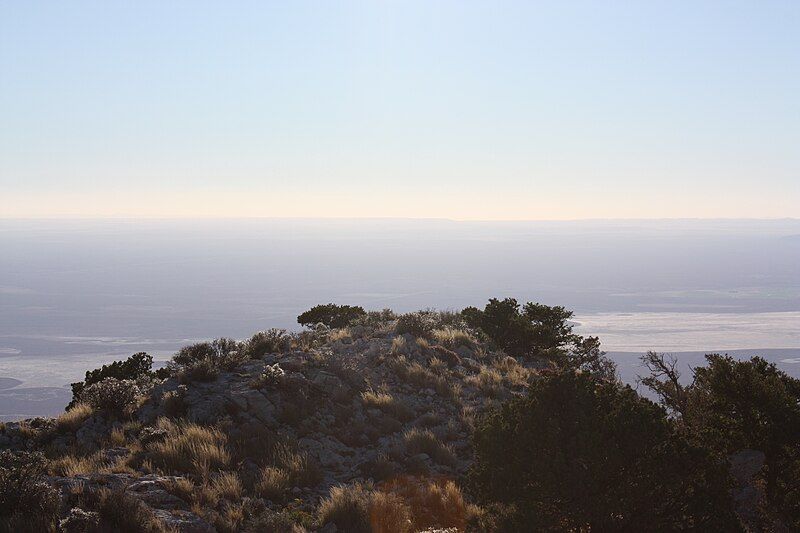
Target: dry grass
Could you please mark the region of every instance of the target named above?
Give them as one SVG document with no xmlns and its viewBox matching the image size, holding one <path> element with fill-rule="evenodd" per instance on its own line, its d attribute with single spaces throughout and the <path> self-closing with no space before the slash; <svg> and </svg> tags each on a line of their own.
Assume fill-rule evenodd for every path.
<svg viewBox="0 0 800 533">
<path fill-rule="evenodd" d="M 155 515 L 152 510 L 137 498 L 122 491 L 112 491 L 103 487 L 97 494 L 97 501 L 94 509 L 99 513 L 104 530 L 119 532 L 167 533 L 170 532 Z"/>
<path fill-rule="evenodd" d="M 256 492 L 263 497 L 276 501 L 282 501 L 288 490 L 294 487 L 314 487 L 322 480 L 322 473 L 318 465 L 308 457 L 306 453 L 297 451 L 287 445 L 277 445 L 273 450 L 271 464 L 263 468 L 255 485 Z"/>
<path fill-rule="evenodd" d="M 181 423 L 175 423 L 163 418 L 156 423 L 158 427 L 167 431 L 168 435 L 164 441 L 150 443 L 146 448 L 147 454 L 153 466 L 166 472 L 180 474 L 189 473 L 207 479 L 213 471 L 226 468 L 230 463 L 231 457 L 226 447 L 227 437 L 218 429 L 185 422 Z"/>
<path fill-rule="evenodd" d="M 323 476 L 322 472 L 317 464 L 309 457 L 307 453 L 294 450 L 291 446 L 285 445 L 280 445 L 275 448 L 273 455 L 275 464 L 284 469 L 289 475 L 291 483 L 295 486 L 304 487 L 312 487 L 318 484 L 322 480 Z"/>
<path fill-rule="evenodd" d="M 177 478 L 173 480 L 168 480 L 163 483 L 163 486 L 166 491 L 180 498 L 186 502 L 191 504 L 195 501 L 197 490 L 193 482 L 187 478 Z"/>
<path fill-rule="evenodd" d="M 430 359 L 429 364 L 430 370 L 436 374 L 442 374 L 448 370 L 448 365 L 443 361 L 435 356 Z"/>
<path fill-rule="evenodd" d="M 392 493 L 378 492 L 374 492 L 371 496 L 369 508 L 369 520 L 372 533 L 409 533 L 412 529 L 411 511 L 409 507 L 400 496 Z"/>
<path fill-rule="evenodd" d="M 256 494 L 262 497 L 276 502 L 283 500 L 287 491 L 291 488 L 290 484 L 289 475 L 285 470 L 275 467 L 269 466 L 263 468 L 260 473 L 258 481 L 256 482 L 255 489 Z"/>
<path fill-rule="evenodd" d="M 125 473 L 132 474 L 136 472 L 127 464 L 128 460 L 128 456 L 122 456 L 114 461 L 106 461 L 102 450 L 86 456 L 65 455 L 51 462 L 48 469 L 54 475 L 66 476 L 70 477 L 83 474 L 99 473 L 103 474 L 118 473 Z"/>
<path fill-rule="evenodd" d="M 387 393 L 371 391 L 366 391 L 361 394 L 363 405 L 367 408 L 373 408 L 378 409 L 400 420 L 405 421 L 410 420 L 414 415 L 413 410 L 400 400 Z"/>
<path fill-rule="evenodd" d="M 450 327 L 446 327 L 433 330 L 431 334 L 436 343 L 441 345 L 451 350 L 454 350 L 461 346 L 474 350 L 478 344 L 477 340 L 468 332 L 466 331 Z"/>
<path fill-rule="evenodd" d="M 463 531 L 470 517 L 479 512 L 478 508 L 467 503 L 459 487 L 452 480 L 420 480 L 413 478 L 408 477 L 396 479 L 384 485 L 382 490 L 395 494 L 401 498 L 410 508 L 414 531 L 430 528 L 455 528 L 459 531 Z"/>
<path fill-rule="evenodd" d="M 434 389 L 440 396 L 455 401 L 460 397 L 461 389 L 458 383 L 454 381 L 451 383 L 449 379 L 449 373 L 443 371 L 442 374 L 436 374 L 415 361 L 410 363 L 404 356 L 398 356 L 397 358 L 389 361 L 389 365 L 392 370 L 400 379 L 423 389 L 427 388 Z"/>
<path fill-rule="evenodd" d="M 391 346 L 391 353 L 394 355 L 399 355 L 405 353 L 407 343 L 405 337 L 401 336 L 397 336 L 393 338 Z"/>
<path fill-rule="evenodd" d="M 58 416 L 56 420 L 56 428 L 59 433 L 73 433 L 78 430 L 89 417 L 93 414 L 93 410 L 91 406 L 85 403 L 77 403 L 73 408 Z"/>
<path fill-rule="evenodd" d="M 37 437 L 39 433 L 37 429 L 32 427 L 28 421 L 24 420 L 19 422 L 17 430 L 20 437 L 26 440 L 31 439 Z"/>
<path fill-rule="evenodd" d="M 426 454 L 436 462 L 443 465 L 452 466 L 456 465 L 457 459 L 454 453 L 450 447 L 444 444 L 428 429 L 411 428 L 403 434 L 403 443 L 407 454 L 412 456 L 422 453 Z"/>
<path fill-rule="evenodd" d="M 113 447 L 120 447 L 125 445 L 127 441 L 125 434 L 124 427 L 118 426 L 113 429 L 108 438 L 108 444 Z"/>
<path fill-rule="evenodd" d="M 352 333 L 350 328 L 341 328 L 339 329 L 335 329 L 330 332 L 328 338 L 330 342 L 349 340 L 348 341 L 352 340 Z"/>
<path fill-rule="evenodd" d="M 214 476 L 212 480 L 203 487 L 202 493 L 206 502 L 213 504 L 223 499 L 233 501 L 241 499 L 244 492 L 241 481 L 235 472 L 224 472 Z"/>
<path fill-rule="evenodd" d="M 207 517 L 219 533 L 238 533 L 243 530 L 243 525 L 246 515 L 245 506 L 244 502 L 229 503 L 223 507 L 222 512 L 217 512 L 207 513 Z"/>
<path fill-rule="evenodd" d="M 499 359 L 492 364 L 493 369 L 500 373 L 504 381 L 511 386 L 520 388 L 528 385 L 532 372 L 519 363 L 514 357 L 506 356 Z"/>
<path fill-rule="evenodd" d="M 500 397 L 504 393 L 503 379 L 500 373 L 496 370 L 483 365 L 477 375 L 469 376 L 465 379 L 467 383 L 476 387 L 484 394 L 492 398 Z"/>
<path fill-rule="evenodd" d="M 339 531 L 345 531 L 349 533 L 371 533 L 372 529 L 370 523 L 370 506 L 373 493 L 370 487 L 360 484 L 345 486 L 339 486 L 331 488 L 329 496 L 321 501 L 318 510 L 318 519 L 320 527 L 329 524 L 334 524 Z"/>
</svg>

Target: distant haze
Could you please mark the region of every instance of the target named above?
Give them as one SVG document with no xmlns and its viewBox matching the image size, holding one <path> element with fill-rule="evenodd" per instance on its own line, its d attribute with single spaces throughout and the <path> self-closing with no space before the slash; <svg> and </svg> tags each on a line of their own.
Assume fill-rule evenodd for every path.
<svg viewBox="0 0 800 533">
<path fill-rule="evenodd" d="M 296 315 L 319 302 L 358 304 L 370 309 L 389 307 L 401 312 L 427 307 L 454 309 L 484 304 L 489 297 L 510 297 L 574 309 L 578 333 L 599 335 L 607 350 L 635 354 L 650 349 L 675 352 L 761 350 L 794 374 L 800 358 L 800 220 L 751 221 L 617 221 L 481 223 L 434 220 L 249 220 L 125 221 L 0 221 L 0 379 L 0 416 L 60 409 L 67 391 L 62 387 L 98 365 L 144 349 L 163 362 L 183 343 L 223 336 L 241 338 L 268 327 L 297 328 Z M 623 357 L 623 375 L 631 379 L 636 374 Z"/>
</svg>

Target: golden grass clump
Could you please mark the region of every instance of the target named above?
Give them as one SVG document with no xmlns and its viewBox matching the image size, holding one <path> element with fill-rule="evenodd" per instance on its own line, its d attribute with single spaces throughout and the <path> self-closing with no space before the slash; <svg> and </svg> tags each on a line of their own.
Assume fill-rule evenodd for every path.
<svg viewBox="0 0 800 533">
<path fill-rule="evenodd" d="M 505 356 L 494 362 L 492 366 L 496 371 L 500 373 L 504 381 L 510 385 L 516 387 L 525 387 L 529 382 L 532 372 L 521 364 L 514 358 L 510 356 Z"/>
<path fill-rule="evenodd" d="M 408 533 L 412 531 L 412 521 L 411 510 L 401 497 L 393 493 L 379 492 L 373 492 L 370 499 L 369 512 L 369 520 L 372 533 Z"/>
<path fill-rule="evenodd" d="M 230 464 L 231 458 L 230 454 L 226 447 L 227 438 L 219 429 L 212 427 L 206 427 L 187 422 L 175 423 L 163 418 L 157 422 L 157 426 L 167 431 L 168 435 L 163 441 L 153 442 L 146 447 L 147 455 L 153 466 L 166 472 L 178 474 L 188 473 L 200 476 L 206 480 L 213 471 L 226 468 Z"/>
<path fill-rule="evenodd" d="M 371 487 L 358 483 L 353 485 L 332 487 L 328 497 L 322 500 L 318 509 L 318 520 L 320 527 L 329 524 L 334 524 L 339 531 L 346 531 L 350 533 L 372 533 L 370 522 L 370 506 L 373 494 Z"/>
<path fill-rule="evenodd" d="M 474 350 L 478 343 L 476 339 L 468 332 L 457 328 L 447 326 L 443 328 L 433 330 L 431 334 L 436 343 L 441 345 L 449 349 L 454 350 L 461 346 Z"/>
<path fill-rule="evenodd" d="M 52 461 L 49 466 L 48 470 L 55 475 L 66 476 L 70 477 L 83 474 L 99 473 L 103 474 L 118 473 L 127 473 L 132 474 L 136 472 L 127 464 L 128 457 L 122 456 L 113 461 L 107 461 L 102 450 L 85 456 L 66 455 Z"/>
<path fill-rule="evenodd" d="M 123 427 L 117 425 L 111 432 L 108 439 L 108 444 L 113 447 L 120 447 L 125 445 L 127 441 Z"/>
<path fill-rule="evenodd" d="M 56 428 L 59 433 L 73 433 L 79 429 L 83 424 L 93 413 L 92 407 L 86 403 L 77 403 L 68 411 L 58 416 L 56 420 Z"/>
<path fill-rule="evenodd" d="M 460 488 L 451 480 L 442 479 L 432 480 L 422 480 L 411 477 L 401 477 L 393 480 L 383 485 L 382 490 L 399 496 L 409 508 L 413 523 L 413 530 L 417 531 L 430 528 L 454 528 L 460 531 L 464 530 L 470 517 L 481 512 L 476 506 L 467 503 Z"/>
<path fill-rule="evenodd" d="M 262 468 L 259 478 L 255 485 L 255 493 L 262 497 L 274 501 L 282 501 L 287 491 L 291 488 L 290 483 L 289 474 L 283 469 L 271 466 Z"/>
<path fill-rule="evenodd" d="M 318 484 L 322 479 L 322 473 L 317 463 L 310 459 L 307 453 L 294 450 L 291 446 L 284 444 L 277 444 L 272 451 L 272 464 L 262 468 L 255 486 L 256 492 L 263 497 L 276 501 L 282 501 L 287 491 L 293 487 L 312 487 Z"/>
<path fill-rule="evenodd" d="M 436 462 L 443 465 L 452 466 L 456 465 L 457 459 L 452 449 L 440 441 L 430 429 L 421 429 L 414 427 L 406 431 L 403 435 L 403 443 L 407 454 L 412 455 L 416 455 L 422 453 L 426 454 Z"/>
<path fill-rule="evenodd" d="M 397 336 L 393 338 L 390 351 L 393 355 L 397 355 L 405 353 L 406 349 L 406 345 L 407 345 L 405 337 L 401 336 Z"/>
<path fill-rule="evenodd" d="M 499 397 L 503 392 L 503 379 L 500 373 L 496 370 L 483 365 L 477 375 L 468 376 L 464 381 L 476 387 L 483 393 L 490 397 L 495 398 Z"/>
<path fill-rule="evenodd" d="M 342 328 L 338 329 L 331 330 L 328 336 L 328 340 L 331 342 L 350 340 L 352 340 L 352 333 L 350 328 Z"/>
<path fill-rule="evenodd" d="M 410 420 L 414 415 L 413 410 L 400 400 L 385 392 L 364 391 L 361 396 L 363 405 L 367 408 L 375 408 L 393 416 L 398 419 L 404 421 Z"/>
<path fill-rule="evenodd" d="M 244 490 L 241 482 L 238 476 L 235 472 L 223 472 L 214 476 L 210 482 L 203 487 L 203 496 L 206 501 L 213 504 L 223 499 L 233 501 L 240 499 L 243 495 Z"/>
<path fill-rule="evenodd" d="M 194 483 L 189 478 L 177 478 L 173 479 L 170 479 L 163 482 L 163 488 L 168 492 L 180 498 L 188 503 L 192 503 L 196 500 L 197 490 Z"/>
<path fill-rule="evenodd" d="M 166 533 L 170 532 L 159 518 L 154 514 L 152 510 L 139 499 L 123 490 L 111 490 L 103 487 L 97 493 L 96 497 L 97 501 L 94 507 L 99 514 L 104 531 L 132 531 L 152 533 Z"/>
</svg>

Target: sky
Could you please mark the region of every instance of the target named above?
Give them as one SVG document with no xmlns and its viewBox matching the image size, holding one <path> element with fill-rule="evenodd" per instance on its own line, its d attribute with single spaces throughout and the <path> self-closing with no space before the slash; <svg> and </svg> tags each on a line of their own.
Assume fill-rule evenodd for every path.
<svg viewBox="0 0 800 533">
<path fill-rule="evenodd" d="M 335 2 L 0 1 L 0 217 L 424 217 L 478 220 L 701 217 L 744 218 L 800 217 L 800 1 L 674 1 L 620 2 L 385 1 Z"/>
</svg>

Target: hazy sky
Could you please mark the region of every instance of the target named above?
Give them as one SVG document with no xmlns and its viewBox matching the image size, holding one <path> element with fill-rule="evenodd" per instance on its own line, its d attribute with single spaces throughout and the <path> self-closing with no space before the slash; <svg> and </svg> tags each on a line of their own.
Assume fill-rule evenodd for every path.
<svg viewBox="0 0 800 533">
<path fill-rule="evenodd" d="M 0 1 L 0 216 L 395 216 L 476 219 L 546 219 L 604 217 L 799 217 L 800 207 L 800 2 L 752 1 L 532 2 L 411 1 L 315 2 L 112 2 Z"/>
</svg>

